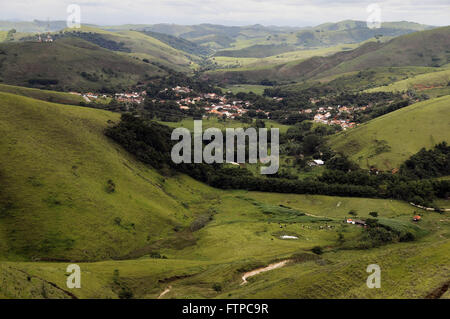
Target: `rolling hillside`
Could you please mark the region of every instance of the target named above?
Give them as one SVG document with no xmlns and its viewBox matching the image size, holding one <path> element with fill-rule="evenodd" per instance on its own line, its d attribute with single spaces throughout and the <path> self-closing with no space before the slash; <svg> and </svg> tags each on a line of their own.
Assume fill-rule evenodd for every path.
<svg viewBox="0 0 450 319">
<path fill-rule="evenodd" d="M 380 29 L 368 29 L 366 22 L 348 20 L 340 22 L 324 24 L 314 27 L 297 28 L 293 27 L 280 27 L 256 25 L 237 27 L 230 27 L 218 25 L 206 24 L 187 26 L 168 24 L 162 24 L 146 26 L 132 26 L 136 29 L 143 29 L 172 35 L 187 39 L 198 44 L 216 49 L 226 48 L 230 51 L 228 56 L 243 57 L 253 57 L 252 52 L 260 56 L 264 48 L 258 46 L 265 46 L 272 51 L 277 50 L 281 53 L 286 46 L 301 48 L 322 47 L 331 46 L 344 43 L 359 43 L 374 37 L 388 37 L 397 36 L 417 31 L 422 31 L 432 27 L 409 22 L 392 22 L 384 23 Z"/>
<path fill-rule="evenodd" d="M 388 85 L 382 86 L 367 90 L 367 92 L 404 92 L 409 90 L 413 90 L 418 92 L 427 94 L 433 96 L 436 94 L 446 95 L 450 94 L 450 69 L 440 70 L 441 71 L 427 73 L 418 75 L 399 81 L 397 81 Z"/>
<path fill-rule="evenodd" d="M 86 102 L 82 96 L 70 94 L 71 93 L 60 92 L 30 88 L 25 87 L 15 86 L 0 84 L 0 92 L 10 93 L 23 96 L 45 101 L 63 104 L 67 104 L 78 105 L 82 102 Z"/>
<path fill-rule="evenodd" d="M 168 37 L 163 34 L 151 33 L 147 33 L 130 30 L 126 30 L 115 32 L 106 31 L 99 28 L 89 27 L 83 27 L 77 30 L 65 29 L 63 37 L 71 36 L 79 38 L 101 46 L 106 49 L 118 52 L 141 59 L 146 59 L 152 62 L 160 63 L 165 66 L 180 72 L 192 72 L 191 64 L 193 60 L 197 60 L 195 49 L 202 51 L 195 44 L 183 39 L 179 39 L 175 37 Z"/>
<path fill-rule="evenodd" d="M 342 132 L 331 139 L 329 143 L 334 150 L 345 154 L 361 166 L 367 168 L 374 166 L 382 170 L 389 170 L 400 167 L 403 162 L 422 148 L 430 148 L 443 141 L 450 142 L 450 124 L 446 119 L 450 118 L 450 96 L 443 97 L 417 103 L 375 119 L 351 130 Z"/>
<path fill-rule="evenodd" d="M 428 213 L 419 227 L 411 221 L 415 208 L 403 202 L 392 200 L 302 195 L 260 193 L 241 191 L 221 191 L 208 187 L 182 175 L 164 176 L 140 163 L 103 135 L 104 128 L 118 121 L 118 114 L 86 108 L 50 103 L 6 93 L 0 93 L 0 232 L 0 296 L 11 298 L 234 298 L 284 298 L 370 298 L 420 298 L 439 287 L 448 279 L 448 219 L 437 213 Z M 339 249 L 338 234 L 343 234 L 345 244 L 354 245 L 363 229 L 341 223 L 351 209 L 364 219 L 377 210 L 385 221 L 396 227 L 413 231 L 420 235 L 417 241 L 410 243 L 395 243 L 372 249 Z M 366 266 L 375 259 L 386 274 L 385 289 L 368 290 L 366 286 Z M 67 263 L 77 261 L 82 270 L 82 288 L 68 292 L 65 288 Z M 242 285 L 242 275 L 246 272 L 281 260 L 292 260 L 285 267 L 250 278 L 247 284 Z M 327 248 L 322 256 L 312 255 L 311 248 L 317 245 Z M 284 240 L 280 235 L 298 235 L 298 240 Z M 324 221 L 334 229 L 323 230 Z"/>
<path fill-rule="evenodd" d="M 205 77 L 222 82 L 235 83 L 254 83 L 266 79 L 285 81 L 296 81 L 321 78 L 356 71 L 360 71 L 375 67 L 427 66 L 432 67 L 440 67 L 450 62 L 450 27 L 443 27 L 401 36 L 384 43 L 378 42 L 368 42 L 353 50 L 340 52 L 327 57 L 314 57 L 304 60 L 291 62 L 273 66 L 226 70 L 219 70 L 207 73 Z"/>
<path fill-rule="evenodd" d="M 96 45 L 80 39 L 67 38 L 58 40 L 52 43 L 24 42 L 4 43 L 0 44 L 0 80 L 7 84 L 23 86 L 32 86 L 63 89 L 64 91 L 98 89 L 105 87 L 126 87 L 152 76 L 161 76 L 167 73 L 158 67 L 100 47 Z"/>
<path fill-rule="evenodd" d="M 0 193 L 0 256 L 18 256 L 29 259 L 96 260 L 123 257 L 141 249 L 152 249 L 152 245 L 181 246 L 190 244 L 192 240 L 188 232 L 177 233 L 174 229 L 183 229 L 199 214 L 204 213 L 215 199 L 214 193 L 206 187 L 187 178 L 171 178 L 169 182 L 162 176 L 140 164 L 102 134 L 109 121 L 117 122 L 120 115 L 97 110 L 49 103 L 0 92 L 0 178 L 2 186 Z"/>
</svg>

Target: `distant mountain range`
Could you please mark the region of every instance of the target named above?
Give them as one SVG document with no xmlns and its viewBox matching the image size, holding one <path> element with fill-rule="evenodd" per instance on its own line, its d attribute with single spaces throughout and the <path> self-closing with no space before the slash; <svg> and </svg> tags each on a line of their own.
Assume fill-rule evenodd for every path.
<svg viewBox="0 0 450 319">
<path fill-rule="evenodd" d="M 247 26 L 227 26 L 210 24 L 190 25 L 192 26 L 172 24 L 103 26 L 87 25 L 110 31 L 134 30 L 152 32 L 182 38 L 211 49 L 221 49 L 234 47 L 245 41 L 250 41 L 256 44 L 290 45 L 307 47 L 316 46 L 327 46 L 339 43 L 355 43 L 364 41 L 375 36 L 397 36 L 417 31 L 427 30 L 434 27 L 411 22 L 386 22 L 378 29 L 369 29 L 364 21 L 347 20 L 335 23 L 328 23 L 313 27 L 302 28 L 298 27 L 288 27 L 253 25 Z M 53 32 L 63 30 L 66 26 L 66 21 L 43 21 L 35 20 L 31 22 L 0 21 L 0 31 L 7 31 L 14 28 L 17 32 Z"/>
<path fill-rule="evenodd" d="M 420 66 L 438 67 L 450 63 L 450 27 L 435 28 L 410 22 L 398 22 L 386 23 L 379 29 L 369 29 L 362 21 L 347 21 L 323 24 L 313 28 L 289 28 L 260 26 L 232 27 L 208 24 L 188 26 L 161 24 L 157 25 L 128 25 L 112 27 L 101 27 L 83 26 L 79 29 L 67 29 L 62 21 L 45 22 L 36 20 L 32 22 L 0 22 L 0 29 L 15 27 L 19 30 L 34 30 L 34 32 L 3 32 L 4 40 L 0 45 L 0 81 L 14 85 L 31 85 L 40 84 L 53 89 L 98 89 L 104 87 L 121 87 L 173 71 L 191 74 L 196 70 L 203 73 L 203 77 L 224 84 L 248 83 L 257 84 L 269 79 L 281 84 L 317 79 L 375 67 Z M 330 48 L 339 44 L 345 46 L 336 50 L 334 55 L 314 54 L 302 59 L 292 57 L 288 62 L 267 64 L 246 68 L 221 69 L 204 73 L 208 70 L 219 68 L 213 64 L 216 58 L 250 57 L 255 59 L 274 56 L 285 52 L 310 50 L 320 48 Z M 44 35 L 46 27 L 60 31 L 50 32 L 55 42 L 50 45 L 38 42 L 37 34 Z"/>
</svg>

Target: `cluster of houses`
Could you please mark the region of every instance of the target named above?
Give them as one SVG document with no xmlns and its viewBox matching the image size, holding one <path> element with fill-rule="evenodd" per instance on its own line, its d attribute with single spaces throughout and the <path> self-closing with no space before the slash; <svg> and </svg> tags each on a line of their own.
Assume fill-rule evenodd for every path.
<svg viewBox="0 0 450 319">
<path fill-rule="evenodd" d="M 356 111 L 365 110 L 369 107 L 368 106 L 358 107 L 351 107 L 341 106 L 333 107 L 322 107 L 318 108 L 314 117 L 314 122 L 323 124 L 328 125 L 339 125 L 345 130 L 349 128 L 354 128 L 357 124 L 348 118 L 343 118 L 345 114 L 351 114 Z M 301 111 L 301 113 L 309 114 L 314 111 L 311 109 L 306 109 Z"/>
<path fill-rule="evenodd" d="M 251 103 L 248 101 L 229 99 L 224 95 L 213 93 L 200 94 L 186 97 L 186 94 L 190 94 L 194 91 L 188 87 L 177 86 L 172 88 L 167 88 L 162 91 L 172 90 L 180 98 L 176 101 L 181 110 L 188 110 L 196 106 L 201 105 L 206 112 L 206 116 L 211 115 L 219 117 L 224 117 L 232 119 L 239 117 L 247 113 Z M 344 130 L 355 127 L 357 124 L 349 119 L 342 115 L 351 113 L 360 110 L 364 110 L 369 106 L 359 107 L 349 107 L 343 106 L 333 107 L 321 107 L 316 110 L 308 109 L 301 110 L 300 113 L 310 114 L 316 112 L 314 116 L 314 122 L 329 125 L 340 125 Z M 82 95 L 86 102 L 91 102 L 101 98 L 114 98 L 120 102 L 127 103 L 142 104 L 147 94 L 145 90 L 140 92 L 130 92 L 116 93 L 113 95 L 100 95 L 93 93 L 85 93 L 69 92 L 72 94 Z M 319 162 L 311 162 L 309 166 L 319 166 L 324 164 Z M 262 110 L 255 110 L 259 112 L 269 115 L 269 113 Z M 273 100 L 281 101 L 283 98 L 274 97 Z M 318 100 L 312 100 L 314 104 Z"/>
<path fill-rule="evenodd" d="M 81 96 L 85 99 L 85 101 L 89 103 L 97 100 L 101 98 L 105 99 L 108 98 L 114 98 L 118 101 L 124 103 L 129 103 L 142 104 L 147 94 L 145 90 L 140 92 L 132 92 L 116 93 L 113 95 L 104 94 L 100 94 L 89 92 L 85 93 L 73 92 L 68 92 L 71 94 Z"/>
<path fill-rule="evenodd" d="M 43 42 L 49 43 L 53 42 L 53 38 L 51 36 L 49 32 L 45 38 L 42 38 L 40 34 L 38 36 L 38 42 L 42 43 Z"/>
<path fill-rule="evenodd" d="M 252 104 L 248 101 L 235 100 L 229 99 L 225 96 L 214 93 L 206 93 L 193 97 L 189 97 L 183 98 L 177 101 L 177 102 L 182 110 L 188 110 L 192 107 L 196 105 L 201 104 L 206 112 L 207 115 L 212 115 L 220 117 L 224 117 L 233 119 L 237 117 L 241 116 L 248 112 L 248 109 Z M 189 88 L 178 87 L 171 89 L 178 93 L 189 93 L 191 92 Z M 267 116 L 268 113 L 261 110 L 257 110 L 257 112 L 264 112 Z"/>
<path fill-rule="evenodd" d="M 314 117 L 314 122 L 323 124 L 328 125 L 337 125 L 341 126 L 344 130 L 355 127 L 356 123 L 348 119 L 349 118 L 343 119 L 339 119 L 340 116 L 345 113 L 351 113 L 353 110 L 353 108 L 349 108 L 344 106 L 345 107 L 338 107 L 334 117 L 331 112 L 335 109 L 332 107 L 324 108 L 326 107 L 320 107 Z M 311 109 L 308 110 L 312 111 Z"/>
<path fill-rule="evenodd" d="M 139 104 L 143 103 L 145 98 L 147 94 L 146 91 L 142 91 L 142 92 L 122 93 L 116 93 L 115 95 L 115 99 L 120 102 L 129 103 L 134 103 Z"/>
</svg>

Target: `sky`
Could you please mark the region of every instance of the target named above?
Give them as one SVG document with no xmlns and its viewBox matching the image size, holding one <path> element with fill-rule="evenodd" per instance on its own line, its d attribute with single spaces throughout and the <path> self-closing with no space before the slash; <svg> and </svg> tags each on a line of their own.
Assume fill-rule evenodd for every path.
<svg viewBox="0 0 450 319">
<path fill-rule="evenodd" d="M 367 9 L 368 5 L 375 3 L 379 5 L 381 16 L 381 21 L 409 21 L 438 26 L 448 25 L 450 20 L 450 0 L 382 0 L 378 1 L 344 0 L 193 0 L 54 0 L 0 0 L 0 20 L 16 20 L 31 21 L 35 19 L 42 20 L 67 20 L 68 14 L 67 9 L 70 4 L 76 4 L 80 6 L 81 12 L 81 23 L 89 23 L 103 25 L 171 23 L 192 25 L 193 24 L 208 23 L 228 25 L 249 25 L 254 24 L 288 26 L 311 26 L 326 22 L 335 22 L 349 19 L 366 21 L 371 14 Z"/>
</svg>

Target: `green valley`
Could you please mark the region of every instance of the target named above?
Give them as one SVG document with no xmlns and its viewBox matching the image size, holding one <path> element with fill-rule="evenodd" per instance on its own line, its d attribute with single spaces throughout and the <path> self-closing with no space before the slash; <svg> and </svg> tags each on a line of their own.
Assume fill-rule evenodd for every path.
<svg viewBox="0 0 450 319">
<path fill-rule="evenodd" d="M 329 310 L 364 313 L 339 299 L 449 299 L 450 256 L 450 27 L 441 20 L 447 4 L 381 6 L 383 15 L 400 19 L 371 26 L 370 8 L 353 2 L 295 4 L 290 1 L 243 1 L 233 4 L 211 0 L 200 5 L 194 1 L 138 3 L 80 3 L 81 17 L 60 4 L 26 3 L 27 10 L 36 12 L 37 19 L 24 22 L 14 3 L 5 4 L 4 14 L 12 17 L 0 22 L 0 299 L 158 299 L 147 305 L 151 317 L 163 306 L 169 318 L 172 312 L 213 317 L 205 305 L 201 312 L 182 312 L 167 299 L 180 299 L 190 307 L 209 298 L 208 303 L 260 299 L 271 306 L 271 299 L 324 299 L 324 305 L 311 303 L 315 311 Z M 59 20 L 37 18 L 42 12 L 54 14 Z M 270 317 L 281 317 L 278 310 L 270 309 Z M 202 132 L 195 131 L 197 121 L 201 121 Z M 418 7 L 429 11 L 421 17 Z M 226 314 L 219 307 L 216 317 Z M 61 10 L 71 16 L 57 16 Z"/>
</svg>

